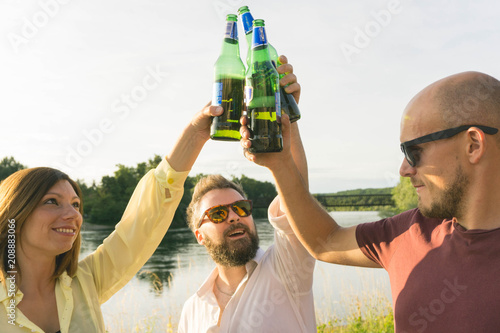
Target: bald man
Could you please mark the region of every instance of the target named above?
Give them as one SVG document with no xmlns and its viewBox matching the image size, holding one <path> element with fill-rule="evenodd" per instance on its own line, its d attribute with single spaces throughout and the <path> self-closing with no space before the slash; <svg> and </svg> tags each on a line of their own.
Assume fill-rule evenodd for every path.
<svg viewBox="0 0 500 333">
<path fill-rule="evenodd" d="M 307 191 L 291 158 L 289 147 L 289 122 L 283 120 L 284 152 L 273 154 L 245 154 L 249 160 L 269 168 L 273 174 L 291 226 L 302 243 L 315 258 L 331 263 L 369 267 L 382 267 L 388 271 L 391 284 L 396 332 L 500 332 L 500 206 L 500 81 L 483 73 L 465 72 L 442 79 L 425 88 L 413 98 L 405 109 L 401 122 L 401 148 L 405 156 L 400 169 L 401 176 L 409 177 L 418 194 L 418 208 L 383 220 L 346 228 L 340 227 Z M 251 144 L 248 130 L 244 127 L 242 145 L 247 149 Z"/>
</svg>

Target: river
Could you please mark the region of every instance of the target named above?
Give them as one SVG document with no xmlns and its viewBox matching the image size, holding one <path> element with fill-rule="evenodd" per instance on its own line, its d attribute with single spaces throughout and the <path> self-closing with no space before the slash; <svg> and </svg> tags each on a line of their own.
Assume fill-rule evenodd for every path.
<svg viewBox="0 0 500 333">
<path fill-rule="evenodd" d="M 214 263 L 207 254 L 204 247 L 199 245 L 191 231 L 187 228 L 169 230 L 158 249 L 142 269 L 129 283 L 102 306 L 106 327 L 111 333 L 120 332 L 166 332 L 166 328 L 171 327 L 175 330 L 185 300 L 195 292 L 214 267 Z M 315 272 L 313 289 L 318 323 L 323 323 L 335 318 L 346 318 L 350 309 L 369 302 L 378 302 L 391 299 L 388 275 L 385 270 L 335 265 L 317 261 Z M 105 227 L 86 224 L 82 234 L 83 238 L 81 259 L 95 250 L 112 231 L 114 227 Z M 379 219 L 377 212 L 333 212 L 332 214 L 340 225 L 347 226 Z M 273 229 L 266 219 L 257 219 L 256 224 L 260 239 L 260 246 L 265 250 L 273 241 Z"/>
</svg>

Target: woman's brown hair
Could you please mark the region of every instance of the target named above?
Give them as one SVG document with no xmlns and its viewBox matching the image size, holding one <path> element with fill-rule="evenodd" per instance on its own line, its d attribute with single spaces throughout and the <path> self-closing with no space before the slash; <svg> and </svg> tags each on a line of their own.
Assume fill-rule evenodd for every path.
<svg viewBox="0 0 500 333">
<path fill-rule="evenodd" d="M 18 243 L 25 222 L 39 204 L 43 197 L 58 181 L 65 180 L 69 182 L 80 199 L 80 203 L 79 211 L 83 216 L 83 209 L 82 194 L 80 188 L 77 183 L 70 179 L 68 175 L 56 169 L 45 167 L 37 167 L 18 171 L 3 180 L 0 184 L 0 256 L 1 260 L 0 279 L 5 281 L 6 271 L 12 271 L 13 269 L 9 267 L 8 244 L 9 246 L 8 237 L 10 227 L 15 223 L 15 229 L 16 243 Z M 81 234 L 79 233 L 70 250 L 56 257 L 56 268 L 53 275 L 54 279 L 58 278 L 65 270 L 69 276 L 75 276 L 78 265 L 78 259 L 81 243 Z M 17 274 L 21 277 L 19 265 L 16 265 Z"/>
</svg>

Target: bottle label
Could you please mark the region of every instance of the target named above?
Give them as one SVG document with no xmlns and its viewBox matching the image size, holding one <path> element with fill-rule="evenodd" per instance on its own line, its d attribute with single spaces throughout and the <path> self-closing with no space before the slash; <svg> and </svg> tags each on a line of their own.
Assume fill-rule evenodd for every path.
<svg viewBox="0 0 500 333">
<path fill-rule="evenodd" d="M 223 105 L 222 104 L 222 99 L 223 83 L 221 82 L 215 82 L 213 86 L 213 92 L 212 101 L 212 105 L 219 106 Z"/>
<path fill-rule="evenodd" d="M 253 26 L 253 17 L 250 12 L 246 12 L 241 15 L 241 19 L 243 24 L 245 34 L 250 34 L 248 33 L 252 32 Z"/>
<path fill-rule="evenodd" d="M 252 49 L 263 45 L 267 45 L 268 44 L 265 29 L 264 27 L 254 27 L 253 32 L 253 38 L 252 45 Z"/>
<path fill-rule="evenodd" d="M 275 94 L 275 103 L 276 115 L 279 119 L 281 116 L 281 103 L 280 96 L 281 96 L 279 91 L 278 90 Z"/>
<path fill-rule="evenodd" d="M 238 22 L 229 21 L 228 23 L 227 21 L 226 29 L 225 33 L 224 38 L 230 38 L 228 39 L 238 40 L 237 26 L 236 23 Z"/>
<path fill-rule="evenodd" d="M 245 92 L 244 90 L 245 100 L 245 104 L 248 105 L 253 98 L 253 87 L 251 86 L 245 86 Z"/>
</svg>

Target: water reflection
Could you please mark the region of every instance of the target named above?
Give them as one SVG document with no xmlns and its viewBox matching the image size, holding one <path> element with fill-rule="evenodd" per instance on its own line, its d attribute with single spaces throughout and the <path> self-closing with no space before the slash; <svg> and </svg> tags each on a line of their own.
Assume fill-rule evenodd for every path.
<svg viewBox="0 0 500 333">
<path fill-rule="evenodd" d="M 147 262 L 136 276 L 136 278 L 144 282 L 149 282 L 150 292 L 158 296 L 162 294 L 165 288 L 170 288 L 175 273 L 181 270 L 188 269 L 195 262 L 206 261 L 210 259 L 204 247 L 198 244 L 194 235 L 188 227 L 180 229 L 170 229 L 151 258 Z M 113 232 L 115 226 L 103 226 L 86 224 L 82 232 L 83 239 L 80 257 L 82 259 L 96 249 L 103 241 L 108 236 Z M 273 229 L 266 219 L 258 219 L 256 225 L 260 240 L 260 247 L 266 248 L 273 242 Z"/>
<path fill-rule="evenodd" d="M 154 254 L 130 282 L 101 307 L 108 332 L 165 332 L 165 328 L 170 324 L 175 330 L 184 302 L 194 294 L 215 266 L 204 247 L 198 244 L 193 234 L 188 228 L 169 230 Z M 347 304 L 343 299 L 346 294 L 353 295 L 372 294 L 376 292 L 382 292 L 390 298 L 389 281 L 385 270 L 334 265 L 322 262 L 318 262 L 315 268 L 313 290 L 315 297 L 316 316 L 319 322 L 326 322 L 332 318 L 332 314 L 342 317 L 346 310 Z M 87 224 L 82 232 L 83 240 L 81 254 L 81 259 L 95 250 L 114 229 L 114 227 Z M 346 226 L 379 219 L 376 212 L 334 212 L 333 214 L 340 224 Z M 265 249 L 273 242 L 274 230 L 266 219 L 256 220 L 261 248 Z"/>
</svg>

